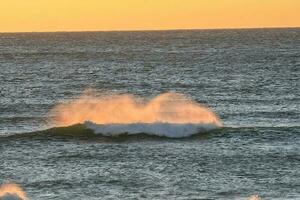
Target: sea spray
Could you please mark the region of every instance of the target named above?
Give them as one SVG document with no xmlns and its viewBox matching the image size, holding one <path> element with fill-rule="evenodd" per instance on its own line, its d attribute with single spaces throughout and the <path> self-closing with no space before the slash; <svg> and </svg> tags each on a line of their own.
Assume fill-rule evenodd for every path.
<svg viewBox="0 0 300 200">
<path fill-rule="evenodd" d="M 55 116 L 55 125 L 62 126 L 67 126 L 88 121 L 98 124 L 123 124 L 146 123 L 159 123 L 182 124 L 213 124 L 217 126 L 222 126 L 222 123 L 215 113 L 208 108 L 193 101 L 182 94 L 174 93 L 164 93 L 152 99 L 148 100 L 128 94 L 122 95 L 104 95 L 96 96 L 90 92 L 86 92 L 78 98 L 69 102 L 56 105 L 51 111 L 50 113 Z"/>
<path fill-rule="evenodd" d="M 15 184 L 9 183 L 10 184 L 6 184 L 0 185 L 0 200 L 29 200 L 26 196 L 25 192 L 23 191 L 21 187 Z"/>
</svg>

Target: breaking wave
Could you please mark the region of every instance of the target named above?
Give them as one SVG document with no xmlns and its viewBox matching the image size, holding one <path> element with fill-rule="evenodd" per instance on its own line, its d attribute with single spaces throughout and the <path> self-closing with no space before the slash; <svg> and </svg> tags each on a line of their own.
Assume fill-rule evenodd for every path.
<svg viewBox="0 0 300 200">
<path fill-rule="evenodd" d="M 174 93 L 165 93 L 157 96 L 151 99 L 147 99 L 128 94 L 118 95 L 120 94 L 95 94 L 90 90 L 84 92 L 81 96 L 71 101 L 58 104 L 50 111 L 50 115 L 55 117 L 51 124 L 55 127 L 67 127 L 76 124 L 83 124 L 84 128 L 90 130 L 93 134 L 98 135 L 111 137 L 123 135 L 135 135 L 144 134 L 154 136 L 173 138 L 180 138 L 189 137 L 196 134 L 222 127 L 222 122 L 214 112 L 207 107 L 192 100 L 182 94 Z"/>
<path fill-rule="evenodd" d="M 22 188 L 15 184 L 2 184 L 4 185 L 0 185 L 0 200 L 29 200 L 26 196 L 25 192 L 22 189 Z"/>
</svg>

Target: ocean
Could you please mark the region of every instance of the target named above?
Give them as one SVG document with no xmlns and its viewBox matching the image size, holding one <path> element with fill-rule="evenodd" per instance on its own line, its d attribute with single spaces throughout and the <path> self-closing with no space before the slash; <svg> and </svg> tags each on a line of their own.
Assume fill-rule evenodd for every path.
<svg viewBox="0 0 300 200">
<path fill-rule="evenodd" d="M 257 195 L 264 200 L 300 200 L 300 28 L 281 29 L 206 30 L 164 31 L 21 33 L 0 33 L 0 186 L 0 200 L 12 195 L 33 200 L 46 200 L 146 199 L 182 199 L 230 200 L 259 199 L 251 195 Z"/>
</svg>

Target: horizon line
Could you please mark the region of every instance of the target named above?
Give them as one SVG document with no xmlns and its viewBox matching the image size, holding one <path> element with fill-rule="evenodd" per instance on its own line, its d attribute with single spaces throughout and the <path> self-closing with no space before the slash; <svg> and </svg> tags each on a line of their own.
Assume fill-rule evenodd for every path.
<svg viewBox="0 0 300 200">
<path fill-rule="evenodd" d="M 169 31 L 191 31 L 220 30 L 244 30 L 263 29 L 296 29 L 300 28 L 300 26 L 286 26 L 288 27 L 282 26 L 267 26 L 265 27 L 231 27 L 225 28 L 227 27 L 221 28 L 217 28 L 219 27 L 213 28 L 188 28 L 160 29 L 127 29 L 113 30 L 115 29 L 109 30 L 69 30 L 63 31 L 65 30 L 41 31 L 0 31 L 0 34 L 19 33 L 71 33 L 90 32 L 149 32 L 154 31 L 152 32 Z"/>
</svg>

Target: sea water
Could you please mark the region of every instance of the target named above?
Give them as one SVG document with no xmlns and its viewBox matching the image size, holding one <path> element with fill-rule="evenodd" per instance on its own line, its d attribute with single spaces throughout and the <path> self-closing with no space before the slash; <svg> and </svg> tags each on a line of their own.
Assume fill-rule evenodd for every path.
<svg viewBox="0 0 300 200">
<path fill-rule="evenodd" d="M 247 30 L 213 30 L 122 32 L 34 33 L 0 33 L 0 184 L 19 184 L 12 187 L 2 186 L 3 195 L 10 195 L 7 190 L 12 191 L 12 195 L 22 197 L 24 190 L 28 199 L 36 200 L 67 199 L 215 199 L 222 200 L 247 199 L 254 195 L 258 195 L 263 199 L 300 199 L 300 33 L 300 29 L 251 29 Z M 132 95 L 139 99 L 150 101 L 161 94 L 174 93 L 183 95 L 198 105 L 203 105 L 216 115 L 221 122 L 218 126 L 198 123 L 172 123 L 158 121 L 111 124 L 89 121 L 71 124 L 66 127 L 58 127 L 54 122 L 58 116 L 58 112 L 52 112 L 59 105 L 67 105 L 79 99 L 86 90 L 92 90 L 94 95 Z M 118 104 L 113 112 L 105 112 L 104 118 L 117 113 L 128 105 Z M 75 109 L 66 116 L 68 120 L 77 113 Z M 121 115 L 122 120 L 130 115 Z M 100 113 L 96 109 L 93 115 Z"/>
</svg>

